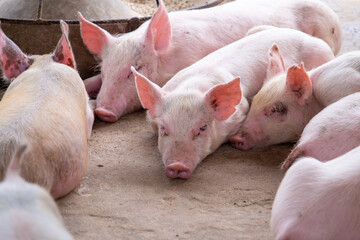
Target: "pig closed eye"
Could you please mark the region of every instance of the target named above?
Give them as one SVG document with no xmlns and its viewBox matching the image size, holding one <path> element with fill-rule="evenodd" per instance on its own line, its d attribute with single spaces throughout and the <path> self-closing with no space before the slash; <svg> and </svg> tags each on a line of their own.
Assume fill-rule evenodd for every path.
<svg viewBox="0 0 360 240">
<path fill-rule="evenodd" d="M 281 102 L 276 102 L 271 108 L 267 110 L 265 110 L 265 115 L 268 117 L 272 117 L 281 121 L 285 120 L 285 117 L 287 113 L 288 109 L 286 105 L 285 105 Z"/>
<path fill-rule="evenodd" d="M 142 66 L 139 66 L 135 68 L 136 71 L 140 71 L 142 68 Z M 127 78 L 131 78 L 129 77 L 133 74 L 131 70 L 127 77 Z"/>
<path fill-rule="evenodd" d="M 199 129 L 198 133 L 195 135 L 198 136 L 202 133 L 200 132 L 202 132 L 206 131 L 207 127 L 207 125 L 205 125 L 200 128 Z"/>
<path fill-rule="evenodd" d="M 283 115 L 287 114 L 287 108 L 283 103 L 279 102 L 278 102 L 276 103 L 275 103 L 271 110 L 272 113 L 277 113 L 281 115 Z"/>
</svg>

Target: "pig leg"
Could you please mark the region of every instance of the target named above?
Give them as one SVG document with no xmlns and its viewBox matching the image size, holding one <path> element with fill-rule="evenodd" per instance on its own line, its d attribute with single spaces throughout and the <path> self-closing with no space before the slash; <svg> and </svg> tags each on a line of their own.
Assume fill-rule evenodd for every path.
<svg viewBox="0 0 360 240">
<path fill-rule="evenodd" d="M 96 98 L 98 93 L 99 93 L 102 83 L 101 75 L 100 74 L 86 79 L 84 80 L 84 84 L 87 92 L 90 98 Z"/>
<path fill-rule="evenodd" d="M 301 148 L 303 147 L 298 146 L 296 147 L 295 147 L 284 162 L 282 163 L 281 168 L 282 170 L 287 171 L 295 161 L 296 159 L 300 157 L 305 156 L 305 150 Z"/>
</svg>

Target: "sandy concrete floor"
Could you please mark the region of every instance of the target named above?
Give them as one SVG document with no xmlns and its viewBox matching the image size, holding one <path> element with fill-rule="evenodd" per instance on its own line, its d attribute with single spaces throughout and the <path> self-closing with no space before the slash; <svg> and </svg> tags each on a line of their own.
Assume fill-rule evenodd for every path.
<svg viewBox="0 0 360 240">
<path fill-rule="evenodd" d="M 102 239 L 229 239 L 272 239 L 269 228 L 269 222 L 272 203 L 277 187 L 284 174 L 277 168 L 290 151 L 292 145 L 288 144 L 276 146 L 266 149 L 242 152 L 225 144 L 202 162 L 188 180 L 168 179 L 157 148 L 157 138 L 150 126 L 145 121 L 145 113 L 142 111 L 131 114 L 112 124 L 95 121 L 92 138 L 89 142 L 89 158 L 87 174 L 80 186 L 70 194 L 58 202 L 67 227 L 77 240 Z M 344 37 L 343 52 L 359 49 L 360 33 L 360 2 L 356 0 L 325 0 L 339 15 L 343 23 Z"/>
</svg>

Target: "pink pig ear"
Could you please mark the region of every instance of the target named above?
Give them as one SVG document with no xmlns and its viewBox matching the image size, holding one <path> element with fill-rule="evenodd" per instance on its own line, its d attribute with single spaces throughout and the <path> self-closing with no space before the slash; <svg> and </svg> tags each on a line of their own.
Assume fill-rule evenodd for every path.
<svg viewBox="0 0 360 240">
<path fill-rule="evenodd" d="M 65 22 L 61 20 L 60 23 L 62 34 L 61 38 L 58 43 L 56 48 L 55 49 L 52 56 L 54 61 L 60 63 L 64 64 L 75 69 L 76 69 L 76 65 L 75 60 L 70 43 L 68 38 L 69 30 L 68 26 Z"/>
<path fill-rule="evenodd" d="M 144 108 L 149 110 L 148 111 L 149 115 L 153 118 L 156 117 L 155 114 L 155 110 L 157 105 L 162 102 L 163 96 L 165 95 L 163 90 L 157 85 L 152 82 L 144 76 L 137 72 L 134 67 L 131 67 L 131 70 L 135 76 L 135 79 L 137 91 L 141 102 Z"/>
<path fill-rule="evenodd" d="M 146 37 L 146 44 L 148 45 L 152 45 L 155 51 L 161 54 L 167 51 L 168 48 L 170 43 L 171 33 L 171 27 L 168 15 L 163 0 L 159 0 L 159 6 L 156 12 L 151 19 L 147 30 Z"/>
<path fill-rule="evenodd" d="M 271 48 L 268 53 L 269 57 L 269 66 L 268 64 L 266 79 L 269 79 L 281 73 L 283 73 L 285 72 L 285 68 L 283 60 L 278 47 L 275 43 Z"/>
<path fill-rule="evenodd" d="M 226 120 L 234 113 L 236 109 L 235 107 L 240 103 L 242 95 L 241 94 L 240 82 L 240 78 L 238 77 L 228 83 L 216 85 L 216 86 L 212 88 L 206 93 L 205 98 L 205 102 L 210 105 L 214 112 L 215 118 L 220 121 Z"/>
<path fill-rule="evenodd" d="M 78 16 L 80 23 L 80 29 L 82 38 L 84 43 L 92 53 L 93 53 L 98 56 L 97 57 L 101 59 L 103 50 L 108 44 L 111 38 L 112 39 L 113 38 L 110 33 L 109 33 L 103 29 L 92 23 L 84 18 L 80 12 L 78 12 Z"/>
<path fill-rule="evenodd" d="M 21 74 L 24 71 L 32 64 L 34 60 L 23 53 L 17 45 L 6 36 L 0 26 L 0 60 L 2 67 L 3 72 L 6 78 L 14 78 Z"/>
<path fill-rule="evenodd" d="M 312 85 L 311 81 L 304 68 L 304 66 L 302 62 L 299 69 L 299 67 L 295 65 L 289 68 L 287 73 L 286 82 L 286 87 L 287 91 L 291 93 L 293 95 L 300 105 L 305 105 L 307 99 L 311 96 L 312 92 Z"/>
</svg>

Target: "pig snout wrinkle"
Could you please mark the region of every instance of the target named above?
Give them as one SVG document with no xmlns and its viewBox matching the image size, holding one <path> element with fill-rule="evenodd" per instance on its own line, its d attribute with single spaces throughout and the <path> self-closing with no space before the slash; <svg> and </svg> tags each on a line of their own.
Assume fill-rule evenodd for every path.
<svg viewBox="0 0 360 240">
<path fill-rule="evenodd" d="M 170 178 L 177 178 L 188 179 L 191 175 L 192 172 L 191 172 L 190 168 L 181 163 L 177 162 L 176 162 L 167 166 L 166 171 L 167 176 Z"/>
</svg>

